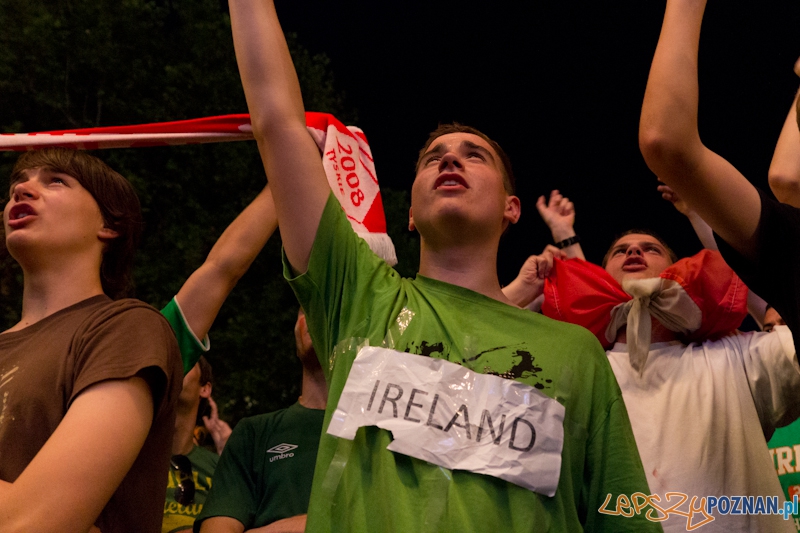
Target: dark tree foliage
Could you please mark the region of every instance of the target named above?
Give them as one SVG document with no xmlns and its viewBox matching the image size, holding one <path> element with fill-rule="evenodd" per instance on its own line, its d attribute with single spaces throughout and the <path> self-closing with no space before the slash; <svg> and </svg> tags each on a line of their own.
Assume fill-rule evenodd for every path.
<svg viewBox="0 0 800 533">
<path fill-rule="evenodd" d="M 237 72 L 226 6 L 217 0 L 0 0 L 0 132 L 18 132 L 142 123 L 246 112 L 246 105 Z M 195 268 L 201 265 L 218 236 L 264 185 L 266 181 L 255 143 L 228 143 L 211 145 L 102 151 L 96 154 L 132 181 L 141 198 L 146 225 L 135 271 L 136 296 L 158 307 L 165 305 Z M 295 357 L 293 330 L 297 307 L 294 296 L 282 277 L 279 236 L 274 236 L 227 301 L 211 331 L 212 349 L 209 355 L 216 378 L 214 393 L 225 419 L 231 420 L 288 406 L 299 395 L 300 367 Z M 326 56 L 308 54 L 291 35 L 290 44 L 308 109 L 333 113 L 346 123 L 354 123 L 355 115 L 344 107 L 342 95 L 335 90 Z M 19 269 L 7 254 L 0 258 L 0 327 L 6 328 L 18 321 L 22 289 Z M 401 255 L 415 248 L 413 238 L 403 231 L 408 210 L 408 195 L 385 191 L 386 210 Z M 5 152 L 0 159 L 0 171 L 7 177 L 16 156 Z M 418 252 L 410 258 L 400 257 L 404 274 L 416 271 Z"/>
</svg>

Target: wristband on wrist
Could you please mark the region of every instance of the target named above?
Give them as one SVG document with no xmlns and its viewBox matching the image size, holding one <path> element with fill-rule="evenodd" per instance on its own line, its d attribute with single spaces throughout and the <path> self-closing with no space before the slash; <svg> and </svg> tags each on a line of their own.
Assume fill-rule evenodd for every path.
<svg viewBox="0 0 800 533">
<path fill-rule="evenodd" d="M 580 242 L 580 239 L 578 235 L 573 236 L 558 242 L 554 244 L 557 248 L 562 249 Z"/>
</svg>

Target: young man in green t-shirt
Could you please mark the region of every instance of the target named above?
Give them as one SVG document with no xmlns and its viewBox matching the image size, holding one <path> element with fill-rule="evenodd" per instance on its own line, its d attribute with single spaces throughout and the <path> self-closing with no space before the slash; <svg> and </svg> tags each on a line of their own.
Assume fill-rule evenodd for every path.
<svg viewBox="0 0 800 533">
<path fill-rule="evenodd" d="M 322 434 L 306 531 L 661 531 L 640 512 L 629 518 L 602 504 L 648 490 L 623 402 L 601 347 L 586 330 L 543 318 L 513 306 L 500 289 L 496 268 L 499 240 L 504 230 L 520 216 L 520 201 L 513 193 L 513 178 L 501 148 L 478 131 L 459 127 L 436 133 L 422 152 L 413 189 L 409 226 L 421 235 L 421 260 L 418 278 L 406 281 L 370 251 L 354 233 L 327 184 L 316 145 L 306 130 L 302 98 L 291 60 L 272 2 L 263 0 L 231 0 L 230 6 L 235 48 L 255 135 L 272 188 L 285 252 L 285 272 L 309 317 L 309 328 L 330 388 L 324 428 L 345 437 Z M 385 417 L 357 429 L 347 425 L 360 414 Z M 373 387 L 373 401 L 353 404 L 361 389 Z M 430 376 L 438 371 L 457 377 L 449 384 Z M 357 181 L 351 180 L 352 200 L 361 200 Z M 524 418 L 528 410 L 539 413 L 535 423 Z M 366 344 L 395 350 L 358 350 Z M 395 377 L 416 383 L 401 389 Z M 392 433 L 377 428 L 400 423 Z M 501 412 L 499 405 L 506 405 L 517 415 Z M 487 394 L 483 397 L 470 393 L 478 388 Z M 393 367 L 392 376 L 380 369 Z M 527 474 L 516 475 L 517 466 Z"/>
<path fill-rule="evenodd" d="M 295 327 L 295 340 L 297 355 L 303 367 L 301 396 L 296 403 L 286 409 L 242 419 L 231 436 L 215 473 L 214 484 L 202 512 L 195 523 L 194 530 L 203 533 L 241 533 L 245 531 L 280 531 L 284 533 L 304 532 L 307 511 L 327 396 L 326 380 L 309 335 L 305 314 L 300 310 Z"/>
</svg>

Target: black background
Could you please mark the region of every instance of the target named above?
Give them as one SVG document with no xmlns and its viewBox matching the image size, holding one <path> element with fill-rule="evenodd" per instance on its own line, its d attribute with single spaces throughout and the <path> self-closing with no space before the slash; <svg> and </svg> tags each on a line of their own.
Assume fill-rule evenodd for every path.
<svg viewBox="0 0 800 533">
<path fill-rule="evenodd" d="M 337 86 L 345 91 L 347 104 L 357 109 L 358 121 L 370 140 L 381 185 L 408 190 L 413 179 L 416 154 L 430 131 L 441 122 L 458 121 L 477 127 L 500 142 L 513 161 L 524 216 L 503 240 L 499 262 L 501 282 L 508 283 L 529 253 L 538 253 L 551 239 L 534 206 L 537 197 L 556 187 L 576 203 L 577 228 L 589 260 L 599 261 L 614 235 L 633 226 L 654 228 L 683 256 L 701 248 L 687 221 L 656 194 L 656 179 L 644 163 L 637 146 L 638 119 L 650 63 L 658 38 L 665 2 L 645 0 L 602 2 L 368 2 L 311 0 L 302 2 L 278 1 L 276 5 L 285 31 L 297 33 L 299 41 L 312 51 L 329 55 Z M 799 82 L 791 68 L 800 51 L 797 28 L 800 23 L 800 2 L 727 2 L 711 1 L 704 23 L 700 57 L 700 132 L 705 144 L 731 161 L 756 185 L 767 189 L 767 172 L 774 145 Z"/>
</svg>

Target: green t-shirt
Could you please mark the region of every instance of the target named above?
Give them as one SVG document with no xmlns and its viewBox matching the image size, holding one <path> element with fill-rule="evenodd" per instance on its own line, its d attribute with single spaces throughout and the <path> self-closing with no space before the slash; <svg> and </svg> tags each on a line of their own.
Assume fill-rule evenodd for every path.
<svg viewBox="0 0 800 533">
<path fill-rule="evenodd" d="M 661 531 L 660 525 L 646 520 L 642 514 L 629 518 L 597 513 L 609 493 L 614 503 L 619 494 L 648 493 L 648 488 L 621 394 L 602 348 L 587 330 L 508 305 L 463 288 L 420 276 L 413 280 L 405 279 L 370 251 L 365 242 L 356 236 L 334 197 L 330 196 L 318 229 L 306 274 L 292 279 L 292 268 L 284 258 L 284 271 L 307 314 L 312 338 L 329 383 L 329 396 L 324 428 L 328 427 L 360 343 L 446 359 L 481 373 L 489 373 L 528 384 L 565 405 L 564 438 L 559 484 L 554 497 L 547 497 L 494 477 L 444 468 L 387 450 L 392 434 L 376 427 L 360 428 L 353 442 L 322 433 L 310 504 L 307 532 L 548 531 L 571 533 L 579 531 Z"/>
<path fill-rule="evenodd" d="M 237 425 L 225 447 L 214 477 L 214 488 L 211 492 L 201 515 L 196 522 L 195 531 L 199 531 L 202 520 L 216 516 L 231 517 L 241 522 L 246 530 L 267 525 L 278 520 L 306 513 L 324 414 L 322 410 L 308 409 L 297 403 L 288 408 L 270 413 L 242 419 Z"/>
<path fill-rule="evenodd" d="M 195 488 L 195 494 L 193 503 L 185 506 L 176 502 L 174 498 L 174 490 L 179 482 L 178 473 L 171 468 L 168 477 L 168 481 L 162 528 L 162 533 L 170 533 L 191 529 L 195 520 L 199 515 L 205 503 L 212 485 L 212 480 L 219 459 L 218 455 L 201 447 L 195 446 L 187 456 L 192 465 Z"/>
<path fill-rule="evenodd" d="M 193 368 L 203 354 L 209 350 L 210 346 L 209 340 L 207 334 L 201 342 L 188 326 L 182 311 L 176 299 L 174 297 L 161 311 L 162 315 L 168 320 L 176 336 L 180 350 L 185 375 Z"/>
<path fill-rule="evenodd" d="M 787 500 L 791 501 L 796 494 L 800 500 L 800 419 L 789 425 L 777 429 L 770 440 L 768 446 L 775 463 L 776 470 Z M 795 514 L 793 520 L 796 530 L 800 532 L 800 514 Z"/>
</svg>

